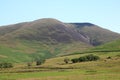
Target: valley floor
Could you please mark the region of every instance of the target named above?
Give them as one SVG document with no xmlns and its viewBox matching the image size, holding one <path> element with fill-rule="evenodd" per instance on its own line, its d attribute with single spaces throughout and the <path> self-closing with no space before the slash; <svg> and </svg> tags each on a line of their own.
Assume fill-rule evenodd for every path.
<svg viewBox="0 0 120 80">
<path fill-rule="evenodd" d="M 1 69 L 0 72 L 0 80 L 120 80 L 120 56 L 119 58 L 120 52 L 114 53 L 107 53 L 105 54 L 93 53 L 100 56 L 101 58 L 101 59 L 97 61 L 83 62 L 72 64 L 74 63 L 69 62 L 69 64 L 65 64 L 63 60 L 64 60 L 65 57 L 72 59 L 70 58 L 78 57 L 86 54 L 81 54 L 68 56 L 55 58 L 50 59 L 46 60 L 46 61 L 43 65 L 39 66 L 35 67 L 37 66 L 28 67 L 30 68 L 24 66 L 23 64 L 24 67 L 23 67 L 19 65 L 19 68 L 18 66 L 10 69 Z M 111 59 L 106 59 L 106 58 L 108 55 L 111 56 Z"/>
</svg>

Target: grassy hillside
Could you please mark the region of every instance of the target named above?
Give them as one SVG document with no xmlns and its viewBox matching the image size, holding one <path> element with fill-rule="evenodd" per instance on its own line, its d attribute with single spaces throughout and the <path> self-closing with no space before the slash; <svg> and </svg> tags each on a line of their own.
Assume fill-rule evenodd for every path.
<svg viewBox="0 0 120 80">
<path fill-rule="evenodd" d="M 112 53 L 113 51 L 113 54 L 118 53 L 120 52 L 120 39 L 116 40 L 106 43 L 102 45 L 91 48 L 86 50 L 82 52 L 78 52 L 70 54 L 67 55 L 70 55 L 82 54 L 93 53 L 103 53 L 101 54 L 108 53 Z"/>
<path fill-rule="evenodd" d="M 95 25 L 90 23 L 74 23 L 70 24 L 68 23 L 64 23 L 55 19 L 45 18 L 46 19 L 34 20 L 36 21 L 22 23 L 5 26 L 0 27 L 0 62 L 6 61 L 7 62 L 25 62 L 32 61 L 36 58 L 38 57 L 43 58 L 48 58 L 63 55 L 82 52 L 93 47 L 93 45 L 99 45 L 116 39 L 120 37 L 120 35 L 116 33 L 106 30 Z"/>
<path fill-rule="evenodd" d="M 7 62 L 30 62 L 36 59 L 37 58 L 48 58 L 53 57 L 58 55 L 69 54 L 74 52 L 78 52 L 83 51 L 87 49 L 93 47 L 91 46 L 90 46 L 84 43 L 75 42 L 70 44 L 64 44 L 60 43 L 56 45 L 54 45 L 47 43 L 49 44 L 44 44 L 40 42 L 36 41 L 27 41 L 23 40 L 21 41 L 11 42 L 11 41 L 9 42 L 7 41 L 3 43 L 3 41 L 0 45 L 0 62 L 4 62 L 2 61 Z M 82 44 L 82 49 L 81 47 Z"/>
<path fill-rule="evenodd" d="M 44 64 L 41 66 L 48 67 L 48 66 L 51 67 L 66 68 L 77 68 L 84 69 L 84 70 L 88 68 L 89 69 L 98 69 L 94 67 L 96 67 L 100 68 L 103 66 L 104 68 L 106 64 L 107 65 L 105 61 L 106 59 L 109 63 L 113 63 L 111 64 L 107 64 L 110 65 L 114 64 L 115 63 L 110 61 L 117 61 L 116 65 L 118 65 L 119 67 L 120 63 L 119 65 L 120 57 L 120 52 L 98 52 L 100 53 L 94 52 L 96 53 L 91 53 L 79 54 L 67 56 L 60 57 L 48 59 L 45 64 Z M 96 55 L 100 57 L 100 60 L 96 61 L 88 62 L 90 61 L 86 62 L 82 62 L 73 64 L 70 64 L 73 62 L 69 61 L 69 64 L 66 64 L 64 61 L 65 58 L 71 59 L 70 60 L 74 58 L 78 58 L 85 55 L 89 55 L 87 54 L 92 54 Z M 109 57 L 109 56 L 113 59 L 108 60 L 110 59 L 107 60 L 107 57 Z M 101 67 L 99 66 L 96 65 L 99 64 L 101 65 Z M 89 65 L 90 64 L 92 65 Z"/>
<path fill-rule="evenodd" d="M 117 40 L 110 42 L 97 47 L 91 50 L 96 51 L 120 51 L 120 40 Z"/>
</svg>

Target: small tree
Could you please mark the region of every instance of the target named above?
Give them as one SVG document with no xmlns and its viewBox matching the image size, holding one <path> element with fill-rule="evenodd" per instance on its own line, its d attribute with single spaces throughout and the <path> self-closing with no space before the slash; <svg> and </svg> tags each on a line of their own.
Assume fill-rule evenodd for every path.
<svg viewBox="0 0 120 80">
<path fill-rule="evenodd" d="M 32 64 L 33 63 L 29 62 L 27 64 L 28 67 L 32 66 Z"/>
<path fill-rule="evenodd" d="M 109 57 L 108 55 L 107 59 L 111 59 L 110 55 Z"/>
<path fill-rule="evenodd" d="M 36 60 L 36 65 L 41 65 L 42 63 L 39 59 L 37 62 Z"/>
<path fill-rule="evenodd" d="M 67 65 L 69 62 L 69 58 L 65 58 L 64 61 Z"/>
<path fill-rule="evenodd" d="M 39 60 L 41 59 L 37 60 L 36 61 L 36 65 L 40 65 L 44 63 L 46 61 L 43 59 Z"/>
</svg>

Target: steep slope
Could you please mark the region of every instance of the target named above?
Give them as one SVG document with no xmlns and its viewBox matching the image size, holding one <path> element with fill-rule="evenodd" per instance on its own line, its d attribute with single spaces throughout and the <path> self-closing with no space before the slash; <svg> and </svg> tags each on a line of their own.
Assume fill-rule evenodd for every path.
<svg viewBox="0 0 120 80">
<path fill-rule="evenodd" d="M 75 25 L 75 27 L 78 31 L 80 33 L 84 35 L 88 35 L 86 36 L 89 37 L 90 41 L 91 44 L 95 46 L 98 45 L 103 44 L 107 42 L 114 41 L 112 40 L 119 39 L 120 38 L 120 34 L 116 33 L 106 29 L 104 29 L 96 25 L 89 23 L 73 23 L 71 24 Z"/>
</svg>

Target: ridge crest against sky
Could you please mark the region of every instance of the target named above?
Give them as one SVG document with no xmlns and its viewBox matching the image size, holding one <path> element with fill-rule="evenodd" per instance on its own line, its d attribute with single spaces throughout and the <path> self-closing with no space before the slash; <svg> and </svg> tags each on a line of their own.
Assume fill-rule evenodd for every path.
<svg viewBox="0 0 120 80">
<path fill-rule="evenodd" d="M 1 27 L 3 25 L 13 24 L 22 22 L 31 21 L 43 18 L 54 18 L 59 20 L 63 22 L 89 22 L 98 25 L 102 27 L 113 31 L 116 32 L 120 33 L 120 0 L 1 0 L 0 3 L 0 23 Z"/>
</svg>

